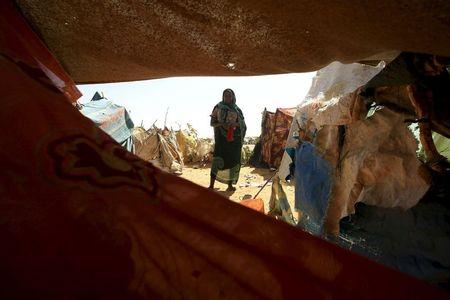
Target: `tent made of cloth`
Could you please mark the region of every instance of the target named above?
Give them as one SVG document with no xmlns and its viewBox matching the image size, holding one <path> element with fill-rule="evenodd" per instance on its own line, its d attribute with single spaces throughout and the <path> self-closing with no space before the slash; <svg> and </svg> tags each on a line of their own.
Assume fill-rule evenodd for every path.
<svg viewBox="0 0 450 300">
<path fill-rule="evenodd" d="M 90 119 L 98 126 L 126 149 L 132 153 L 134 150 L 132 137 L 132 133 L 134 126 L 133 122 L 128 112 L 125 108 L 114 103 L 106 98 L 98 92 L 96 92 L 91 100 L 87 103 L 81 105 L 80 112 L 85 116 Z"/>
<path fill-rule="evenodd" d="M 275 113 L 268 111 L 265 109 L 262 114 L 260 142 L 260 148 L 255 147 L 255 151 L 261 151 L 260 162 L 264 165 L 269 167 L 278 168 L 282 158 L 286 141 L 294 114 L 295 114 L 296 108 L 277 108 Z"/>
</svg>

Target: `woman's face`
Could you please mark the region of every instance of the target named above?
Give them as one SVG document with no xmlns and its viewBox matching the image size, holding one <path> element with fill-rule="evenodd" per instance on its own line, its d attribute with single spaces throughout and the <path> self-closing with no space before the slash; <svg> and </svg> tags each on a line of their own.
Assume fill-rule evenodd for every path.
<svg viewBox="0 0 450 300">
<path fill-rule="evenodd" d="M 233 98 L 231 92 L 227 91 L 224 94 L 224 102 L 228 104 L 231 104 L 233 102 Z"/>
</svg>

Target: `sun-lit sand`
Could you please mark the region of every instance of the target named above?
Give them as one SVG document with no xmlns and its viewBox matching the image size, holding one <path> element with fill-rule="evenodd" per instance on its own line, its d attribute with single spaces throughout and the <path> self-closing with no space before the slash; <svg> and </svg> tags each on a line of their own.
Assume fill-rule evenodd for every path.
<svg viewBox="0 0 450 300">
<path fill-rule="evenodd" d="M 227 185 L 217 182 L 215 185 L 215 190 L 231 200 L 237 202 L 243 199 L 244 195 L 251 195 L 253 198 L 260 188 L 275 172 L 268 169 L 259 169 L 245 166 L 247 167 L 242 167 L 239 180 L 236 186 L 236 192 L 226 192 Z M 210 176 L 209 178 L 210 168 L 195 168 L 191 166 L 183 167 L 183 172 L 182 177 L 202 186 L 207 187 L 209 184 Z M 263 199 L 266 213 L 267 213 L 269 206 L 269 201 L 272 187 L 270 182 L 257 197 Z M 285 192 L 286 192 L 291 209 L 293 210 L 294 200 L 294 190 L 293 186 L 283 186 Z"/>
</svg>

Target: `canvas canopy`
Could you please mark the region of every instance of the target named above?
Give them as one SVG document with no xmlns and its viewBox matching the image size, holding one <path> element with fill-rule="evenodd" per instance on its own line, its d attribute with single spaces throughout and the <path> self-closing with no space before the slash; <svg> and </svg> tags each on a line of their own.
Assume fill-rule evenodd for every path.
<svg viewBox="0 0 450 300">
<path fill-rule="evenodd" d="M 134 149 L 132 137 L 132 133 L 134 125 L 128 112 L 124 107 L 117 105 L 112 102 L 99 93 L 97 91 L 91 100 L 91 101 L 82 105 L 80 111 L 83 115 L 90 119 L 98 126 L 108 134 L 116 141 L 129 151 L 133 153 Z"/>
<path fill-rule="evenodd" d="M 274 0 L 200 0 L 174 1 L 170 0 L 150 1 L 137 0 L 117 1 L 104 0 L 96 1 L 59 0 L 55 1 L 17 0 L 18 7 L 77 83 L 126 81 L 175 76 L 198 75 L 254 75 L 312 71 L 320 69 L 335 60 L 347 63 L 362 60 L 388 58 L 392 51 L 409 51 L 450 56 L 449 1 L 425 0 L 334 1 L 286 0 L 281 2 Z"/>
</svg>

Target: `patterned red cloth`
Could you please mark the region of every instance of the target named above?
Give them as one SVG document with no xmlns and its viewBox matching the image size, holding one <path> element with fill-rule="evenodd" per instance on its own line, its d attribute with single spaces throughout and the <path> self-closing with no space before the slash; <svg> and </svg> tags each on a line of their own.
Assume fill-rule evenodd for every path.
<svg viewBox="0 0 450 300">
<path fill-rule="evenodd" d="M 291 125 L 296 108 L 284 109 L 278 108 L 275 113 L 264 111 L 263 116 L 261 139 L 260 137 L 262 148 L 262 160 L 271 167 L 278 168 L 281 162 L 284 151 L 284 149 Z"/>
</svg>

